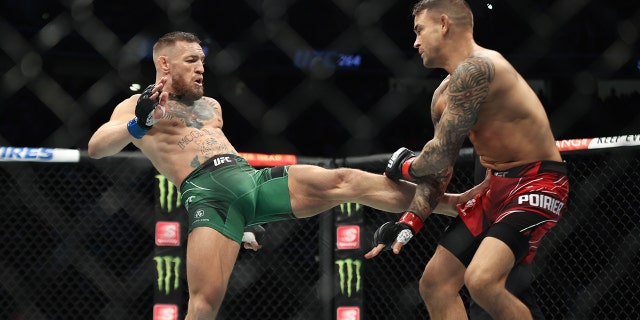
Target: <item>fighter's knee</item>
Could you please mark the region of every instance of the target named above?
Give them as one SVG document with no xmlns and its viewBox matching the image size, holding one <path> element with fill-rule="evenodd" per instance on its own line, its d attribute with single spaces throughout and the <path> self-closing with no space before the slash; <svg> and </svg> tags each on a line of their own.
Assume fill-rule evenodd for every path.
<svg viewBox="0 0 640 320">
<path fill-rule="evenodd" d="M 329 176 L 333 178 L 331 185 L 330 183 L 331 189 L 330 191 L 335 191 L 344 196 L 352 198 L 355 197 L 360 196 L 360 191 L 357 187 L 362 177 L 361 172 L 353 169 L 347 168 L 338 168 L 331 170 L 332 174 Z"/>
<path fill-rule="evenodd" d="M 495 290 L 497 282 L 485 273 L 481 272 L 476 272 L 475 269 L 468 269 L 464 277 L 464 282 L 472 298 L 476 301 L 480 299 L 485 296 L 489 296 L 491 291 Z"/>
<path fill-rule="evenodd" d="M 222 295 L 212 295 L 190 294 L 187 313 L 189 315 L 188 319 L 189 318 L 199 319 L 201 317 L 212 318 L 216 316 L 218 312 L 222 302 Z"/>
<path fill-rule="evenodd" d="M 211 315 L 216 313 L 216 308 L 206 300 L 194 298 L 190 298 L 188 306 L 187 315 L 187 319 L 197 319 L 201 316 L 206 315 Z"/>
<path fill-rule="evenodd" d="M 338 185 L 343 184 L 348 184 L 355 180 L 359 179 L 360 178 L 359 174 L 362 172 L 352 169 L 348 168 L 336 168 L 338 169 L 334 169 L 335 177 L 336 180 Z"/>
<path fill-rule="evenodd" d="M 422 298 L 426 300 L 431 298 L 434 294 L 438 292 L 441 286 L 441 283 L 436 276 L 433 275 L 433 273 L 425 271 L 422 275 L 419 281 L 419 291 Z"/>
</svg>

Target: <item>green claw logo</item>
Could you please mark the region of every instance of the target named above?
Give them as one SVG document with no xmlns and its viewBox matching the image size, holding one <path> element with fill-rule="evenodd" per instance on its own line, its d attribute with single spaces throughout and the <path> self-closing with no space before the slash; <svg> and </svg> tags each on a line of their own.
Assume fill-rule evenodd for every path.
<svg viewBox="0 0 640 320">
<path fill-rule="evenodd" d="M 181 193 L 177 189 L 175 185 L 167 179 L 164 175 L 159 174 L 155 176 L 158 181 L 159 197 L 160 205 L 161 209 L 167 212 L 172 212 L 176 208 L 181 206 Z"/>
<path fill-rule="evenodd" d="M 362 205 L 358 203 L 343 203 L 339 206 L 342 214 L 345 214 L 350 217 L 351 215 L 356 213 L 360 211 L 362 209 Z"/>
<path fill-rule="evenodd" d="M 165 295 L 169 295 L 173 291 L 177 291 L 179 287 L 180 283 L 180 272 L 181 258 L 177 256 L 155 256 L 154 259 L 156 263 L 157 275 L 157 284 L 159 292 L 164 292 Z"/>
<path fill-rule="evenodd" d="M 341 294 L 351 297 L 355 290 L 356 293 L 361 291 L 361 271 L 362 261 L 358 259 L 343 259 L 339 260 L 336 260 L 335 263 L 338 267 L 339 280 L 340 290 Z"/>
</svg>

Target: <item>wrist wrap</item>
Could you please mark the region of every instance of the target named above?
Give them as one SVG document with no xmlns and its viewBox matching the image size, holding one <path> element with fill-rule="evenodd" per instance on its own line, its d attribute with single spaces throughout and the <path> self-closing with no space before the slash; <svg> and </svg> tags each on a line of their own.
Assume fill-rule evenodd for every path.
<svg viewBox="0 0 640 320">
<path fill-rule="evenodd" d="M 423 222 L 421 218 L 415 214 L 411 212 L 405 212 L 400 218 L 398 221 L 399 222 L 406 224 L 411 227 L 414 232 L 414 234 L 417 234 L 419 230 L 423 227 Z"/>
<path fill-rule="evenodd" d="M 404 178 L 410 181 L 414 181 L 418 180 L 418 177 L 414 176 L 411 172 L 411 165 L 413 161 L 414 161 L 416 157 L 411 157 L 404 162 L 401 167 L 401 173 Z"/>
<path fill-rule="evenodd" d="M 134 138 L 139 139 L 143 137 L 148 131 L 149 130 L 143 128 L 138 124 L 137 117 L 135 117 L 127 123 L 127 128 L 129 132 Z"/>
</svg>

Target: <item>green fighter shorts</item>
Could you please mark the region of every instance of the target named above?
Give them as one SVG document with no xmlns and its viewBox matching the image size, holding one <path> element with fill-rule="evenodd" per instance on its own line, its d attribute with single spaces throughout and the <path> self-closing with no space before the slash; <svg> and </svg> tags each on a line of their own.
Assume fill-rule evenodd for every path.
<svg viewBox="0 0 640 320">
<path fill-rule="evenodd" d="M 228 154 L 222 154 L 209 159 L 190 174 L 183 182 L 180 189 L 183 202 L 188 214 L 189 232 L 198 227 L 209 227 L 215 229 L 236 242 L 241 243 L 245 226 L 295 218 L 292 212 L 288 186 L 288 167 L 283 166 L 261 169 L 256 169 L 250 166 L 247 161 L 238 155 Z"/>
</svg>

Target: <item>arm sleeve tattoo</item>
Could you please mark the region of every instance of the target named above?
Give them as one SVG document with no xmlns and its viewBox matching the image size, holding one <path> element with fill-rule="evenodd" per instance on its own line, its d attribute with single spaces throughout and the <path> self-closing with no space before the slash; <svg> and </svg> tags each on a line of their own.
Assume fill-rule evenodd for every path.
<svg viewBox="0 0 640 320">
<path fill-rule="evenodd" d="M 468 135 L 471 126 L 476 123 L 480 106 L 488 94 L 489 90 L 489 84 L 493 81 L 495 74 L 495 66 L 489 58 L 483 57 L 470 57 L 463 62 L 451 75 L 447 94 L 446 107 L 439 120 L 436 119 L 434 138 L 427 143 L 420 154 L 413 163 L 411 169 L 415 175 L 424 177 L 423 182 L 418 186 L 414 200 L 409 209 L 413 212 L 420 212 L 422 217 L 426 217 L 437 204 L 444 193 L 453 173 L 453 166 L 461 147 Z"/>
</svg>

